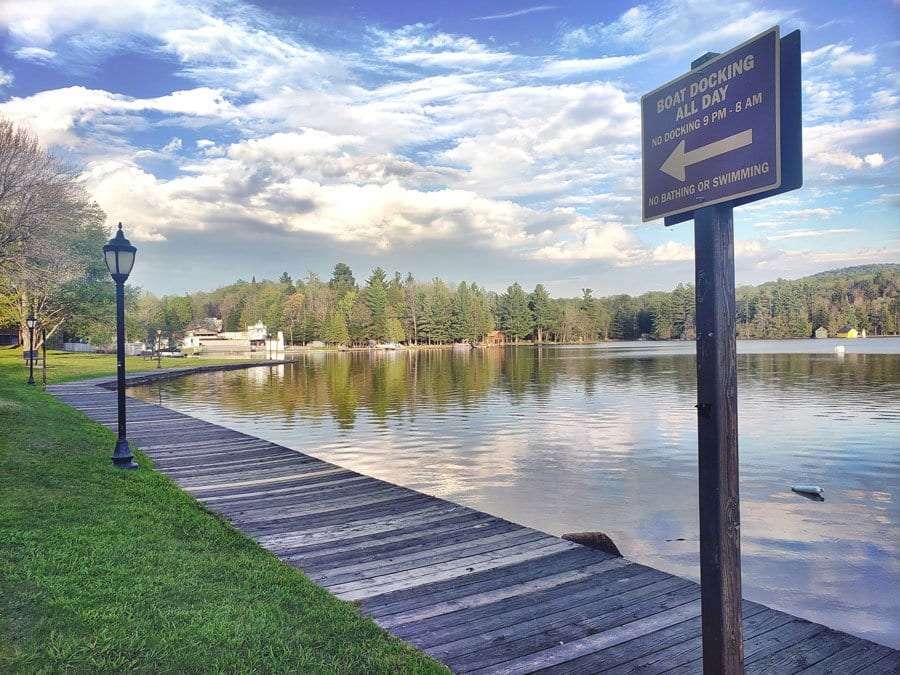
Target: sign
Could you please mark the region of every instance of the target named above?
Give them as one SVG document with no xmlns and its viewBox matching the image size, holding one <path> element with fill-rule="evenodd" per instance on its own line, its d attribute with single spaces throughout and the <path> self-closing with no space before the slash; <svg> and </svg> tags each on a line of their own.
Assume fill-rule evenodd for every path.
<svg viewBox="0 0 900 675">
<path fill-rule="evenodd" d="M 776 189 L 781 185 L 781 136 L 780 47 L 778 26 L 769 30 L 733 49 L 706 62 L 682 76 L 643 96 L 641 100 L 642 130 L 642 217 L 645 222 Z"/>
<path fill-rule="evenodd" d="M 24 360 L 28 361 L 33 360 L 38 360 L 38 350 L 23 350 L 22 353 Z"/>
</svg>

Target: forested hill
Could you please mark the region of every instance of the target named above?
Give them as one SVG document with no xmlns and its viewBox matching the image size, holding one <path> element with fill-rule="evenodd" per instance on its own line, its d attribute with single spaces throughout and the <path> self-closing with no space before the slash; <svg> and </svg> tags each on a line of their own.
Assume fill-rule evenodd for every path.
<svg viewBox="0 0 900 675">
<path fill-rule="evenodd" d="M 140 339 L 160 328 L 165 335 L 176 335 L 210 317 L 221 318 L 226 329 L 236 330 L 261 320 L 273 331 L 282 330 L 290 341 L 301 343 L 318 340 L 333 344 L 359 344 L 371 339 L 423 343 L 481 340 L 491 330 L 500 329 L 511 339 L 571 341 L 605 339 L 692 339 L 694 335 L 694 290 L 691 284 L 681 284 L 671 291 L 595 297 L 590 289 L 584 289 L 581 297 L 554 299 L 541 284 L 529 292 L 516 283 L 499 295 L 470 282 L 450 285 L 439 279 L 421 281 L 396 273 L 391 277 L 377 267 L 365 281 L 358 282 L 349 266 L 339 262 L 327 281 L 313 274 L 294 281 L 287 272 L 276 281 L 241 281 L 213 291 L 158 298 L 146 293 L 136 299 L 130 333 Z M 738 336 L 744 338 L 809 338 L 817 327 L 824 326 L 832 333 L 847 323 L 874 335 L 897 333 L 900 323 L 900 264 L 883 264 L 833 270 L 794 280 L 780 280 L 737 289 Z"/>
</svg>

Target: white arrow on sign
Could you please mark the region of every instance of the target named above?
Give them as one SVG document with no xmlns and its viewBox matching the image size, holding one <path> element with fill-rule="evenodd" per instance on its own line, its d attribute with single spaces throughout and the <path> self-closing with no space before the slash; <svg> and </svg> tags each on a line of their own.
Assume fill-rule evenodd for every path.
<svg viewBox="0 0 900 675">
<path fill-rule="evenodd" d="M 684 139 L 677 145 L 661 166 L 661 171 L 681 181 L 685 181 L 685 168 L 689 166 L 746 146 L 752 144 L 752 129 L 748 129 L 687 152 L 684 151 L 685 143 Z"/>
</svg>

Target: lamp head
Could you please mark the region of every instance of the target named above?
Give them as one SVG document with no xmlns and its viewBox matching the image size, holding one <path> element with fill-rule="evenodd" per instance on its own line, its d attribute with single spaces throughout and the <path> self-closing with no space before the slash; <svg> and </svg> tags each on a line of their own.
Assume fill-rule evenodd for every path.
<svg viewBox="0 0 900 675">
<path fill-rule="evenodd" d="M 26 324 L 29 329 L 34 329 L 37 325 L 38 322 L 32 313 L 29 313 L 28 317 L 26 320 Z"/>
<path fill-rule="evenodd" d="M 120 221 L 116 235 L 103 247 L 104 258 L 108 269 L 113 279 L 118 283 L 123 283 L 128 277 L 133 267 L 135 256 L 137 250 L 124 235 Z"/>
</svg>

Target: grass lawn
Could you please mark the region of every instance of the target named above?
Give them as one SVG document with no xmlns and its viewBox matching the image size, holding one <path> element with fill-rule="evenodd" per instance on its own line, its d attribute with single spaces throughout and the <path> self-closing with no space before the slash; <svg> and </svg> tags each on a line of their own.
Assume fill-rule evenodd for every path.
<svg viewBox="0 0 900 675">
<path fill-rule="evenodd" d="M 24 385 L 27 375 L 19 350 L 0 350 L 0 672 L 77 671 L 245 672 L 249 671 L 446 673 L 446 669 L 408 645 L 389 636 L 349 604 L 336 599 L 202 507 L 136 452 L 141 471 L 113 470 L 109 458 L 114 445 L 114 434 L 35 387 Z M 50 383 L 115 373 L 113 356 L 52 353 L 48 355 Z M 127 366 L 132 371 L 152 369 L 156 365 L 134 357 Z M 197 360 L 167 359 L 165 367 L 193 365 Z"/>
</svg>

